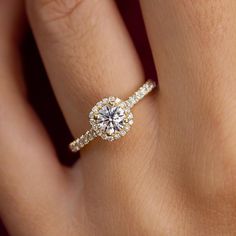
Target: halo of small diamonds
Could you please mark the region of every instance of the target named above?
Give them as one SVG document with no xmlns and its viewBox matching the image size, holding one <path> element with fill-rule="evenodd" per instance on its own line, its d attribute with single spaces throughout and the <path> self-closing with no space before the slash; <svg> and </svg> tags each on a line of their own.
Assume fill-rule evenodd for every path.
<svg viewBox="0 0 236 236">
<path fill-rule="evenodd" d="M 130 110 L 130 109 L 126 103 L 120 99 L 116 97 L 108 97 L 100 101 L 94 106 L 89 114 L 89 121 L 93 129 L 99 137 L 100 136 L 103 140 L 113 141 L 118 139 L 125 135 L 126 135 L 133 123 L 133 115 Z"/>
</svg>

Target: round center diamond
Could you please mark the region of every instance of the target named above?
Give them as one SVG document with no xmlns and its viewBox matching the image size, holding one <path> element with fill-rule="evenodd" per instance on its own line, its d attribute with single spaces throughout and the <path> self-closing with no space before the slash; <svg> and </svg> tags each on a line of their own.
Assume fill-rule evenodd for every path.
<svg viewBox="0 0 236 236">
<path fill-rule="evenodd" d="M 105 105 L 98 111 L 97 122 L 100 129 L 105 132 L 109 135 L 111 135 L 115 133 L 115 131 L 120 131 L 124 128 L 126 115 L 125 116 L 125 112 L 121 107 L 115 106 Z"/>
<path fill-rule="evenodd" d="M 112 141 L 116 139 L 118 139 L 123 136 L 129 131 L 130 127 L 133 123 L 133 116 L 130 110 L 127 106 L 125 102 L 124 102 L 118 98 L 112 97 L 108 97 L 110 98 L 106 98 L 99 102 L 95 105 L 90 113 L 89 117 L 90 119 L 90 123 L 97 134 L 99 136 L 106 140 Z"/>
</svg>

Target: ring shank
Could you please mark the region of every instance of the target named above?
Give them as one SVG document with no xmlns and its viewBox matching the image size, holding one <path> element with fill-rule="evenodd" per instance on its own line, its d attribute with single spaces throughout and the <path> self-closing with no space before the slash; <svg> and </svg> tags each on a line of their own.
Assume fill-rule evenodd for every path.
<svg viewBox="0 0 236 236">
<path fill-rule="evenodd" d="M 156 83 L 155 82 L 151 80 L 147 80 L 146 83 L 145 83 L 131 96 L 126 100 L 126 104 L 127 104 L 129 108 L 131 108 L 146 96 L 156 87 Z"/>
<path fill-rule="evenodd" d="M 70 150 L 73 152 L 77 152 L 91 141 L 97 137 L 97 135 L 93 129 L 88 130 L 85 134 L 84 134 L 80 137 L 76 139 L 72 142 L 69 145 Z"/>
</svg>

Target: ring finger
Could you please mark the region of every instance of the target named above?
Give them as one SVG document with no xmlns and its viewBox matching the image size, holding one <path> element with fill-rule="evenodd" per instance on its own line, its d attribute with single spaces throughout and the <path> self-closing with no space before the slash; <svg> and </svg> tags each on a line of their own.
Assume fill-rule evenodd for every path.
<svg viewBox="0 0 236 236">
<path fill-rule="evenodd" d="M 114 2 L 109 0 L 97 1 L 52 1 L 39 0 L 35 1 L 28 1 L 28 10 L 32 26 L 48 73 L 57 98 L 70 128 L 75 137 L 81 135 L 88 127 L 87 115 L 92 105 L 105 96 L 115 95 L 122 98 L 130 95 L 136 87 L 140 85 L 143 81 L 143 72 L 137 55 Z"/>
</svg>

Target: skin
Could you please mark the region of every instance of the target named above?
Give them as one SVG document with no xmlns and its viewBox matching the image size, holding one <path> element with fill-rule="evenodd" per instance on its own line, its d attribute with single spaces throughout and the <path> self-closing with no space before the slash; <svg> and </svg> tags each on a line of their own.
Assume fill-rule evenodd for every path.
<svg viewBox="0 0 236 236">
<path fill-rule="evenodd" d="M 0 166 L 0 214 L 10 234 L 16 236 L 50 236 L 55 235 L 82 236 L 129 235 L 136 236 L 181 235 L 235 235 L 236 231 L 236 88 L 236 2 L 232 0 L 181 0 L 177 1 L 141 0 L 141 7 L 158 75 L 159 90 L 148 96 L 134 108 L 135 124 L 131 132 L 124 138 L 112 144 L 97 139 L 81 151 L 81 159 L 71 168 L 65 168 L 58 162 L 53 145 L 34 111 L 27 101 L 21 68 L 21 59 L 18 52 L 18 47 L 24 27 L 25 9 L 52 86 L 67 123 L 73 135 L 77 137 L 89 127 L 86 115 L 97 101 L 106 94 L 123 98 L 128 96 L 145 81 L 142 65 L 116 6 L 112 0 L 31 0 L 25 1 L 9 0 L 0 2 L 0 147 L 1 151 Z"/>
</svg>

